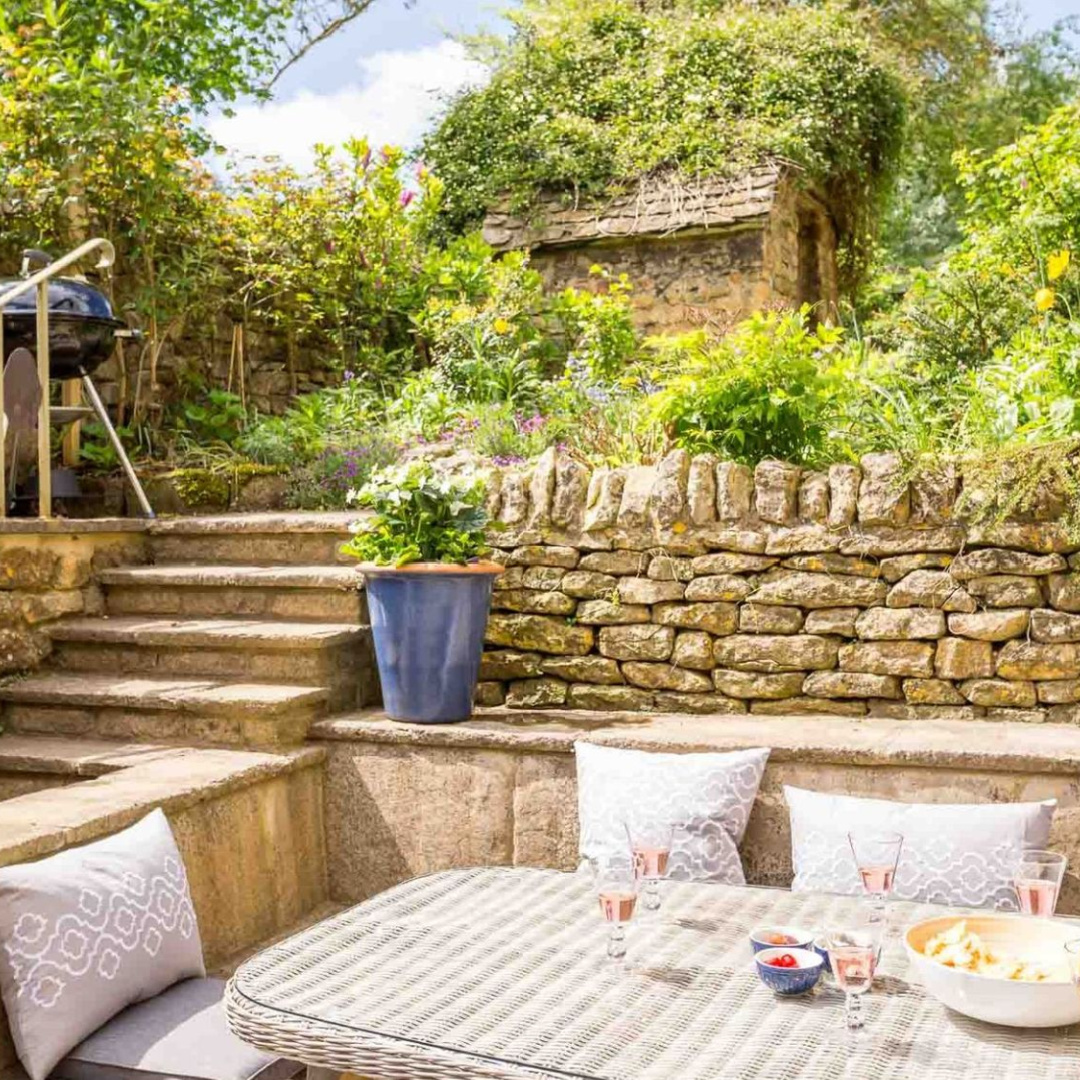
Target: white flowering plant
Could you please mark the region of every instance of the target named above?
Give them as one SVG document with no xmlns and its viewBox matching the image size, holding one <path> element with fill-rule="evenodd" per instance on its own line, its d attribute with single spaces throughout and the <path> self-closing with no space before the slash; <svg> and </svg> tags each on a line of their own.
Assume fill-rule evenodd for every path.
<svg viewBox="0 0 1080 1080">
<path fill-rule="evenodd" d="M 485 483 L 478 473 L 447 474 L 438 472 L 429 460 L 420 460 L 379 470 L 360 490 L 349 493 L 351 503 L 374 512 L 354 525 L 355 536 L 341 548 L 344 554 L 382 566 L 402 567 L 414 562 L 423 561 L 463 564 L 487 552 L 486 533 L 488 518 L 485 508 Z"/>
</svg>

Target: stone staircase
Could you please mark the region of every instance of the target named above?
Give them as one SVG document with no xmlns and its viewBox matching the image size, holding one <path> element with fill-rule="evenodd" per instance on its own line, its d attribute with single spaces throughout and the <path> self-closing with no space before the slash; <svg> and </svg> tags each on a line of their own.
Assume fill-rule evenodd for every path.
<svg viewBox="0 0 1080 1080">
<path fill-rule="evenodd" d="M 104 601 L 104 615 L 63 620 L 49 627 L 54 652 L 41 670 L 0 689 L 4 727 L 15 732 L 265 746 L 298 744 L 316 719 L 377 702 L 378 690 L 360 577 L 337 550 L 347 537 L 349 516 L 340 514 L 252 515 L 158 521 L 149 526 L 150 564 L 103 569 L 97 573 Z"/>
</svg>

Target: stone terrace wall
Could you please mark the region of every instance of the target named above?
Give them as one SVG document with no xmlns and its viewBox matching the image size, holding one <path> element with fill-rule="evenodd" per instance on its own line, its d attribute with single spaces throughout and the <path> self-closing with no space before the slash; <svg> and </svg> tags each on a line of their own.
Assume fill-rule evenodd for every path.
<svg viewBox="0 0 1080 1080">
<path fill-rule="evenodd" d="M 491 485 L 490 509 L 503 531 L 492 534 L 496 559 L 508 568 L 496 585 L 478 694 L 479 704 L 535 709 L 546 707 L 668 712 L 797 714 L 1080 722 L 1080 573 L 1080 547 L 1054 519 L 1062 508 L 1053 498 L 1029 520 L 979 527 L 961 523 L 953 512 L 961 481 L 950 469 L 906 483 L 895 455 L 874 455 L 817 473 L 775 460 L 748 467 L 676 450 L 657 466 L 595 471 L 550 450 L 531 470 L 498 472 Z"/>
<path fill-rule="evenodd" d="M 16 520 L 0 523 L 0 676 L 34 668 L 52 649 L 45 626 L 63 616 L 100 614 L 103 610 L 102 594 L 93 579 L 95 570 L 108 566 L 137 564 L 148 560 L 140 522 L 131 522 L 132 531 L 120 531 L 114 522 L 106 526 L 107 532 L 96 528 L 97 523 L 79 522 L 77 534 L 72 523 L 56 519 L 52 527 L 44 526 L 37 532 L 32 522 Z"/>
</svg>

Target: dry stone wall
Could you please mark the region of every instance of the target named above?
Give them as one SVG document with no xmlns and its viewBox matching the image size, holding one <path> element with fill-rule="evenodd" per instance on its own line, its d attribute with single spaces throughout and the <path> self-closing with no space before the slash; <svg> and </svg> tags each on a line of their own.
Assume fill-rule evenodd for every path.
<svg viewBox="0 0 1080 1080">
<path fill-rule="evenodd" d="M 99 587 L 94 583 L 94 572 L 102 567 L 146 562 L 144 537 L 138 532 L 0 532 L 0 677 L 34 668 L 47 656 L 52 646 L 45 628 L 53 621 L 66 616 L 102 614 L 104 607 Z M 24 523 L 14 522 L 14 529 Z"/>
<path fill-rule="evenodd" d="M 496 472 L 490 486 L 494 557 L 507 568 L 495 587 L 477 701 L 484 705 L 705 713 L 820 714 L 1080 722 L 1080 545 L 1056 519 L 1062 508 L 1053 498 L 1029 519 L 979 526 L 961 521 L 955 510 L 961 480 L 950 468 L 907 481 L 898 458 L 884 453 L 817 472 L 770 460 L 755 468 L 676 450 L 655 466 L 589 470 L 569 457 L 549 450 L 531 469 Z"/>
</svg>

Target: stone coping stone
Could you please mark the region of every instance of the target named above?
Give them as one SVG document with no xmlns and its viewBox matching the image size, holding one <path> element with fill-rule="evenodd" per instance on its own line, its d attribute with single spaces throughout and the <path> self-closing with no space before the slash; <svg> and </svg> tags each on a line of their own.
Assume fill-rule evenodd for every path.
<svg viewBox="0 0 1080 1080">
<path fill-rule="evenodd" d="M 315 746 L 277 754 L 249 751 L 185 748 L 123 744 L 92 740 L 8 735 L 0 739 L 0 769 L 27 770 L 31 767 L 85 777 L 81 782 L 24 795 L 0 802 L 0 866 L 37 859 L 74 845 L 85 843 L 125 828 L 158 806 L 167 811 L 187 808 L 295 771 L 322 766 L 326 751 Z"/>
<path fill-rule="evenodd" d="M 826 716 L 771 716 L 764 714 L 670 715 L 551 710 L 538 711 L 479 709 L 474 720 L 448 725 L 407 724 L 391 720 L 380 710 L 369 710 L 321 721 L 312 726 L 309 737 L 315 740 L 369 742 L 404 746 L 491 749 L 523 753 L 570 753 L 575 740 L 657 751 L 730 751 L 763 746 L 771 748 L 772 760 L 871 766 L 914 766 L 967 770 L 1059 774 L 1080 772 L 1080 728 L 1073 725 L 1032 725 L 974 720 L 899 720 Z"/>
<path fill-rule="evenodd" d="M 363 588 L 364 580 L 358 570 L 349 566 L 251 566 L 229 565 L 193 566 L 147 566 L 107 568 L 99 571 L 97 577 L 100 583 L 113 586 L 168 587 L 354 589 Z"/>
<path fill-rule="evenodd" d="M 20 678 L 0 687 L 0 701 L 43 705 L 174 711 L 194 714 L 274 716 L 326 705 L 329 691 L 320 687 L 228 681 L 214 678 L 175 678 L 83 672 L 43 671 Z"/>
<path fill-rule="evenodd" d="M 62 641 L 176 647 L 241 648 L 251 647 L 288 650 L 300 648 L 318 648 L 351 642 L 366 632 L 360 625 L 342 623 L 292 622 L 244 619 L 201 619 L 149 618 L 137 616 L 114 616 L 103 618 L 90 617 L 68 619 L 49 625 L 48 632 L 53 640 Z"/>
<path fill-rule="evenodd" d="M 190 534 L 277 533 L 317 533 L 348 534 L 352 523 L 364 515 L 358 511 L 344 512 L 313 512 L 266 512 L 161 518 L 149 523 L 149 532 L 154 535 Z"/>
<path fill-rule="evenodd" d="M 22 518 L 0 518 L 0 537 L 7 535 L 59 535 L 75 537 L 83 534 L 146 533 L 153 522 L 146 519 L 112 518 L 80 519 L 57 517 L 52 519 Z"/>
</svg>

